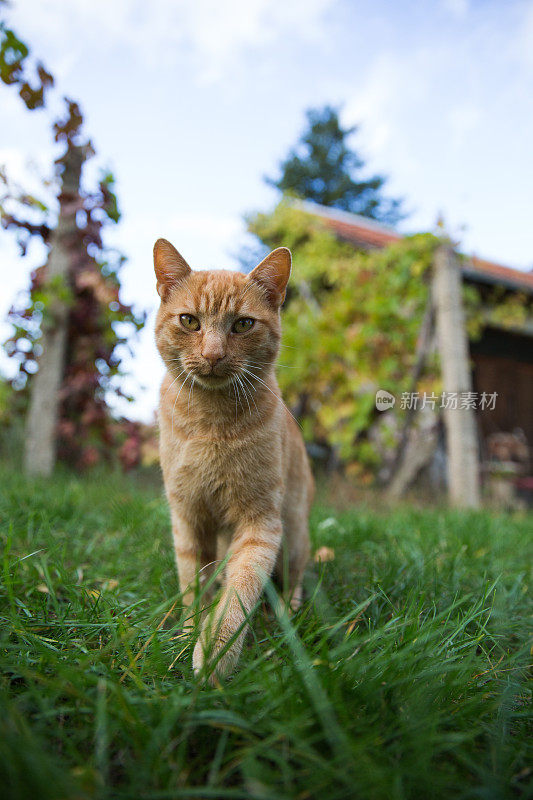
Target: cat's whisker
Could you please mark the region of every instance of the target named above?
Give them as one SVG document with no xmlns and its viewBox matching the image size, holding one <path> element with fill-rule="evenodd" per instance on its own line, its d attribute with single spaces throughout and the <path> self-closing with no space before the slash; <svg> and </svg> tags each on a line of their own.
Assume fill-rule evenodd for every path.
<svg viewBox="0 0 533 800">
<path fill-rule="evenodd" d="M 241 376 L 236 376 L 236 378 L 243 390 L 244 396 L 248 406 L 250 417 L 252 414 L 250 404 L 248 398 L 248 393 L 244 384 Z"/>
<path fill-rule="evenodd" d="M 235 419 L 237 422 L 238 408 L 238 387 L 236 382 L 232 377 L 232 384 L 235 396 Z"/>
<path fill-rule="evenodd" d="M 300 428 L 302 427 L 298 421 L 294 416 L 290 410 L 283 401 L 280 396 L 275 393 L 259 376 L 243 367 L 242 369 L 264 385 L 267 390 L 282 404 Z"/>
<path fill-rule="evenodd" d="M 254 392 L 256 388 L 251 381 L 245 374 L 241 374 L 241 378 L 251 387 L 250 396 L 263 426 L 264 428 L 264 422 L 263 424 L 262 416 L 256 404 L 253 392 Z"/>
<path fill-rule="evenodd" d="M 237 389 L 239 396 L 239 404 L 241 405 L 241 409 L 244 410 L 243 405 L 242 407 L 241 396 L 242 384 L 241 384 L 237 375 L 235 375 L 235 380 Z"/>
<path fill-rule="evenodd" d="M 236 386 L 238 394 L 239 404 L 240 405 L 243 412 L 244 412 L 244 407 L 242 403 L 241 396 L 241 391 L 238 383 L 236 380 Z"/>
<path fill-rule="evenodd" d="M 183 370 L 179 375 L 175 377 L 167 389 L 161 401 L 162 402 L 166 396 L 168 392 L 176 381 L 183 375 L 186 370 Z"/>
<path fill-rule="evenodd" d="M 256 388 L 247 376 L 241 372 L 239 376 L 242 380 L 246 381 L 246 384 L 251 387 L 251 389 L 255 392 Z M 253 393 L 252 395 L 252 399 L 253 397 Z"/>
<path fill-rule="evenodd" d="M 187 371 L 187 374 L 181 385 L 174 402 L 172 412 L 171 422 L 172 434 L 174 431 L 173 424 L 174 414 L 176 406 L 177 401 L 185 384 L 191 373 Z"/>
<path fill-rule="evenodd" d="M 196 376 L 193 376 L 193 377 L 189 391 L 187 406 L 187 419 L 189 416 L 189 410 L 191 398 L 191 391 L 193 391 L 194 385 L 196 380 Z M 193 397 L 194 399 L 194 395 L 193 393 Z"/>
<path fill-rule="evenodd" d="M 250 408 L 246 394 L 244 386 L 241 381 L 239 377 L 236 374 L 235 378 L 240 389 L 242 389 L 243 395 L 248 405 L 249 411 L 251 414 Z M 244 414 L 244 407 L 242 403 L 240 404 Z M 240 396 L 240 390 L 239 392 L 239 398 Z"/>
<path fill-rule="evenodd" d="M 269 362 L 255 362 L 248 359 L 246 361 L 246 365 L 252 365 L 258 367 L 262 369 L 269 366 Z M 280 366 L 280 367 L 296 369 L 296 366 L 283 364 L 279 362 L 276 362 L 271 365 L 275 367 Z"/>
<path fill-rule="evenodd" d="M 246 358 L 245 362 L 245 366 L 254 366 L 262 368 L 268 366 L 268 362 L 256 362 Z"/>
<path fill-rule="evenodd" d="M 235 422 L 237 422 L 237 396 L 235 382 L 233 377 L 230 378 L 230 379 L 235 396 Z"/>
</svg>

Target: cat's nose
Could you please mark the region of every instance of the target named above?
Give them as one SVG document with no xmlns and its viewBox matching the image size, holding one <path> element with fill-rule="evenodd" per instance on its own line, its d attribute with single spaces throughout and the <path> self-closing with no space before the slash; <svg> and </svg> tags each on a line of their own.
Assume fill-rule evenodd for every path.
<svg viewBox="0 0 533 800">
<path fill-rule="evenodd" d="M 225 351 L 224 343 L 219 335 L 206 333 L 203 340 L 201 352 L 203 357 L 209 362 L 212 367 L 225 356 Z"/>
<path fill-rule="evenodd" d="M 222 353 L 222 355 L 205 355 L 204 353 L 204 358 L 208 361 L 211 366 L 212 367 L 213 367 L 224 357 Z"/>
</svg>

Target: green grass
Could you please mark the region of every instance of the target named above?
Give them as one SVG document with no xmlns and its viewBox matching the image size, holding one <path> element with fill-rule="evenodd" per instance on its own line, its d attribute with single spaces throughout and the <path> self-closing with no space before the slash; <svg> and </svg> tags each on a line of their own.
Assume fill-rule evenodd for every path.
<svg viewBox="0 0 533 800">
<path fill-rule="evenodd" d="M 5 467 L 0 474 L 3 565 L 1 590 L 0 793 L 5 798 L 276 798 L 370 798 L 510 798 L 530 796 L 532 773 L 528 765 L 528 618 L 533 519 L 476 513 L 404 510 L 389 513 L 355 509 L 341 513 L 316 507 L 312 521 L 313 544 L 335 547 L 335 561 L 308 569 L 306 604 L 295 618 L 274 616 L 272 588 L 255 616 L 238 673 L 221 688 L 202 687 L 191 673 L 192 641 L 181 633 L 179 596 L 171 551 L 167 508 L 159 490 L 137 478 L 59 476 L 52 482 L 29 483 Z"/>
</svg>

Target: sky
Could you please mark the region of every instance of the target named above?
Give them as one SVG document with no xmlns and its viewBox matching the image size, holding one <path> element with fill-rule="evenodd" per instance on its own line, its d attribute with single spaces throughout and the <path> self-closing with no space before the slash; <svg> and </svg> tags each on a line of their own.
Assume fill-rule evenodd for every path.
<svg viewBox="0 0 533 800">
<path fill-rule="evenodd" d="M 403 231 L 433 230 L 440 215 L 464 250 L 525 270 L 533 266 L 532 188 L 533 184 L 533 0 L 371 0 L 151 0 L 14 0 L 7 20 L 57 79 L 47 111 L 27 112 L 13 89 L 0 84 L 0 160 L 13 178 L 39 189 L 38 174 L 49 175 L 51 160 L 58 152 L 51 143 L 50 120 L 60 111 L 63 94 L 79 101 L 85 116 L 85 127 L 98 153 L 88 171 L 88 181 L 99 167 L 110 167 L 115 175 L 122 219 L 106 239 L 129 257 L 121 275 L 123 300 L 149 312 L 148 321 L 126 365 L 131 374 L 127 386 L 137 400 L 122 412 L 145 421 L 152 419 L 163 370 L 153 340 L 153 321 L 158 302 L 152 268 L 152 244 L 160 235 L 172 241 L 194 268 L 236 268 L 236 255 L 247 240 L 244 215 L 276 205 L 278 193 L 264 182 L 264 175 L 277 176 L 277 166 L 304 129 L 306 109 L 328 103 L 340 106 L 343 125 L 360 125 L 352 143 L 367 161 L 368 171 L 388 175 L 388 193 L 404 197 L 409 216 L 400 226 Z M 21 261 L 10 233 L 0 234 L 1 285 L 0 316 L 3 320 L 14 297 L 28 285 L 29 270 L 43 262 L 43 251 L 36 247 Z M 0 321 L 0 337 L 5 340 L 10 327 Z M 11 367 L 3 355 L 0 368 L 7 375 Z"/>
</svg>

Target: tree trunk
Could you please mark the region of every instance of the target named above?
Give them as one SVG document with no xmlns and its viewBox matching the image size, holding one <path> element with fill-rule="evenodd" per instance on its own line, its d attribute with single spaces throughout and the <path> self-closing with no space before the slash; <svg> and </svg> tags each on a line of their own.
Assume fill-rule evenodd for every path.
<svg viewBox="0 0 533 800">
<path fill-rule="evenodd" d="M 444 392 L 457 394 L 457 408 L 444 406 L 444 419 L 446 431 L 447 453 L 448 490 L 451 503 L 457 506 L 478 508 L 480 504 L 479 460 L 475 410 L 467 407 L 461 409 L 461 394 L 472 391 L 472 385 L 468 345 L 462 300 L 462 281 L 458 262 L 451 246 L 445 243 L 438 250 L 435 257 L 433 293 L 436 311 L 437 333 Z"/>
<path fill-rule="evenodd" d="M 27 474 L 49 476 L 54 468 L 56 456 L 56 433 L 61 386 L 63 377 L 68 326 L 69 306 L 67 299 L 62 296 L 69 283 L 70 255 L 73 238 L 77 232 L 76 215 L 79 205 L 79 191 L 82 165 L 84 159 L 83 148 L 70 145 L 60 162 L 63 166 L 62 187 L 59 198 L 60 208 L 57 226 L 51 236 L 51 244 L 46 267 L 46 285 L 50 286 L 53 299 L 43 321 L 41 342 L 42 352 L 38 362 L 38 370 L 31 380 L 31 394 L 26 426 L 25 453 L 25 469 Z"/>
</svg>

